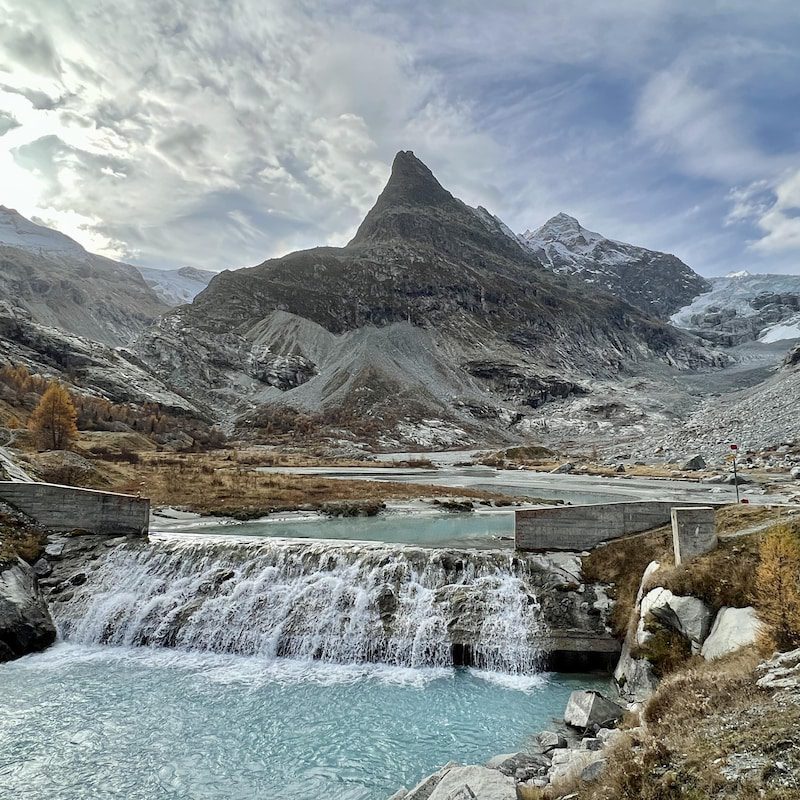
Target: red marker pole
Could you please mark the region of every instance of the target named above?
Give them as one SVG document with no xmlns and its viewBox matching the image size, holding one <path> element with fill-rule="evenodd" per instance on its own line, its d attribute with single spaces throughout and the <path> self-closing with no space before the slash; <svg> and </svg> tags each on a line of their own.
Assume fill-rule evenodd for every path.
<svg viewBox="0 0 800 800">
<path fill-rule="evenodd" d="M 738 480 L 737 467 L 737 462 L 736 457 L 738 449 L 738 444 L 731 444 L 730 448 L 733 454 L 733 465 L 735 485 L 736 490 L 737 504 L 740 502 L 740 497 Z"/>
</svg>

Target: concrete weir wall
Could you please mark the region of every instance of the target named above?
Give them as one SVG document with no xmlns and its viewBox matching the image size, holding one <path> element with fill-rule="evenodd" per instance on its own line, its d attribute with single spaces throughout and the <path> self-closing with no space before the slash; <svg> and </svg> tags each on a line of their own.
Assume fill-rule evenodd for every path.
<svg viewBox="0 0 800 800">
<path fill-rule="evenodd" d="M 555 506 L 516 512 L 515 543 L 517 550 L 540 551 L 558 550 L 575 551 L 590 549 L 605 541 L 667 525 L 671 523 L 671 509 L 682 504 L 672 501 L 635 501 L 567 506 Z"/>
<path fill-rule="evenodd" d="M 29 516 L 45 527 L 54 530 L 80 530 L 100 534 L 146 534 L 149 527 L 149 500 L 133 496 L 45 483 L 23 483 L 2 481 L 0 485 L 0 499 Z"/>
</svg>

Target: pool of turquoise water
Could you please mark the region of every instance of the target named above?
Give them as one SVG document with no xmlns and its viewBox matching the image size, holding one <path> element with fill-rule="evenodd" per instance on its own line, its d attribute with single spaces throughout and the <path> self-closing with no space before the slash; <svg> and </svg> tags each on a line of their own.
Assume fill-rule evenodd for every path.
<svg viewBox="0 0 800 800">
<path fill-rule="evenodd" d="M 297 800 L 384 800 L 402 785 L 409 787 L 446 762 L 482 763 L 495 754 L 525 748 L 530 736 L 560 717 L 572 689 L 603 685 L 596 677 L 552 674 L 523 677 L 448 669 L 413 669 L 250 658 L 151 648 L 92 647 L 61 643 L 43 653 L 0 666 L 3 706 L 0 723 L 0 796 L 30 800 Z"/>
</svg>

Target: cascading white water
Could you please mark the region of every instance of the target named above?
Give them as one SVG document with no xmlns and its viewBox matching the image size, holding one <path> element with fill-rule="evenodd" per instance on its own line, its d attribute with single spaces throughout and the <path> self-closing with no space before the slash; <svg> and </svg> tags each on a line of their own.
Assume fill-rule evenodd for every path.
<svg viewBox="0 0 800 800">
<path fill-rule="evenodd" d="M 183 540 L 121 545 L 102 558 L 84 583 L 52 607 L 62 636 L 73 642 L 164 646 L 271 657 L 282 656 L 342 663 L 380 662 L 401 666 L 446 666 L 462 662 L 488 670 L 515 673 L 534 672 L 540 665 L 544 628 L 535 590 L 539 568 L 532 562 L 501 551 L 456 551 L 323 541 L 305 542 L 282 540 L 255 543 Z"/>
</svg>

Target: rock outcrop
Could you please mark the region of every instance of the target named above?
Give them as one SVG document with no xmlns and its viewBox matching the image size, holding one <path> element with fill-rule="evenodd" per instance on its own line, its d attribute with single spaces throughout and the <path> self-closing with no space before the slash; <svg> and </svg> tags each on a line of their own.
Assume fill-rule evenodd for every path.
<svg viewBox="0 0 800 800">
<path fill-rule="evenodd" d="M 55 640 L 56 630 L 41 592 L 33 568 L 20 559 L 0 567 L 0 661 L 8 661 L 46 648 Z"/>
<path fill-rule="evenodd" d="M 707 660 L 716 659 L 756 642 L 762 627 L 754 608 L 750 607 L 742 608 L 735 608 L 723 607 L 717 614 L 710 632 L 701 649 L 701 655 Z"/>
</svg>

